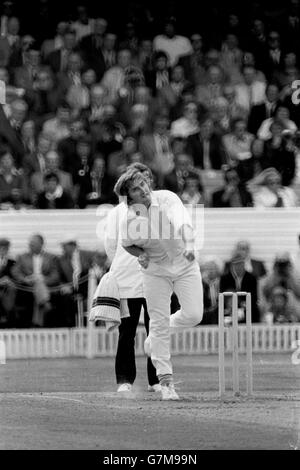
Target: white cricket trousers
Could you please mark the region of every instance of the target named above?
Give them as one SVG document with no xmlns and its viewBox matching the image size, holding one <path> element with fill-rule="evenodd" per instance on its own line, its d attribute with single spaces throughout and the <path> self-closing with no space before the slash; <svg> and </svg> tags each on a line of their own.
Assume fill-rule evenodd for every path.
<svg viewBox="0 0 300 470">
<path fill-rule="evenodd" d="M 192 327 L 200 323 L 203 315 L 203 292 L 201 275 L 199 266 L 196 261 L 191 262 L 182 257 L 179 261 L 162 265 L 150 262 L 147 269 L 142 269 L 144 293 L 147 303 L 148 311 L 150 319 L 149 344 L 151 352 L 151 359 L 156 369 L 157 376 L 168 374 L 172 374 L 172 366 L 170 358 L 170 332 Z M 177 296 L 182 308 L 170 316 L 170 299 L 173 292 L 173 290 Z"/>
</svg>

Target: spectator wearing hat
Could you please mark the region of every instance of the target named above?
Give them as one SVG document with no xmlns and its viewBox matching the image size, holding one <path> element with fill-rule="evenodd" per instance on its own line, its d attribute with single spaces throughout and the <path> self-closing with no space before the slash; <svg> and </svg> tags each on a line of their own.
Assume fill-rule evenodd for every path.
<svg viewBox="0 0 300 470">
<path fill-rule="evenodd" d="M 189 39 L 184 36 L 176 34 L 176 19 L 173 17 L 166 19 L 164 26 L 164 33 L 156 36 L 153 41 L 153 47 L 155 51 L 164 51 L 168 55 L 169 61 L 170 66 L 172 67 L 177 64 L 180 57 L 191 54 L 193 51 L 193 49 Z"/>
<path fill-rule="evenodd" d="M 252 321 L 254 323 L 260 322 L 260 313 L 258 305 L 257 280 L 254 275 L 245 270 L 245 258 L 239 254 L 234 255 L 230 262 L 230 268 L 228 273 L 221 276 L 220 283 L 220 292 L 228 291 L 233 292 L 243 291 L 251 294 L 251 299 Z M 238 304 L 240 308 L 245 308 L 245 298 L 240 298 Z M 244 316 L 240 320 L 245 323 L 246 318 L 244 309 Z"/>
<path fill-rule="evenodd" d="M 274 168 L 267 168 L 249 182 L 248 187 L 252 194 L 254 205 L 254 207 L 258 209 L 276 207 L 285 207 L 289 208 L 298 206 L 298 199 L 296 194 L 293 189 L 282 185 L 282 178 L 279 172 Z"/>
<path fill-rule="evenodd" d="M 0 238 L 0 328 L 7 327 L 15 327 L 15 320 L 14 315 L 16 292 L 14 284 L 13 279 L 12 269 L 16 261 L 12 259 L 9 256 L 10 241 L 5 238 Z"/>
<path fill-rule="evenodd" d="M 45 189 L 38 196 L 35 203 L 35 208 L 40 209 L 69 209 L 74 208 L 74 204 L 72 196 L 64 190 L 62 186 L 59 181 L 59 177 L 57 173 L 51 172 L 45 174 L 44 179 L 44 185 Z"/>
<path fill-rule="evenodd" d="M 62 252 L 58 259 L 58 265 L 60 276 L 60 280 L 63 285 L 61 289 L 60 307 L 61 315 L 61 326 L 74 327 L 75 325 L 75 312 L 80 308 L 78 303 L 83 302 L 83 307 L 86 312 L 86 306 L 88 291 L 88 276 L 89 270 L 93 267 L 94 263 L 95 252 L 81 249 L 78 243 L 76 234 L 66 233 L 61 242 Z"/>
<path fill-rule="evenodd" d="M 44 237 L 39 234 L 33 234 L 29 240 L 29 249 L 26 253 L 20 254 L 17 258 L 12 270 L 14 278 L 18 284 L 17 298 L 16 301 L 17 327 L 29 328 L 34 326 L 41 327 L 49 325 L 53 309 L 51 293 L 49 289 L 59 284 L 59 277 L 56 256 L 44 250 Z"/>
</svg>

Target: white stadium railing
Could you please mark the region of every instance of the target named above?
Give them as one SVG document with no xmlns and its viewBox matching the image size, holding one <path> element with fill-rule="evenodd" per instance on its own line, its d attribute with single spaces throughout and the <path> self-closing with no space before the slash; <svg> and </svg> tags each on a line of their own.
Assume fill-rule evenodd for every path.
<svg viewBox="0 0 300 470">
<path fill-rule="evenodd" d="M 5 345 L 6 359 L 84 357 L 113 357 L 116 351 L 118 336 L 118 331 L 108 332 L 102 327 L 95 327 L 91 326 L 87 328 L 59 329 L 0 330 L 0 342 Z M 291 352 L 295 344 L 300 342 L 300 323 L 296 324 L 284 324 L 272 325 L 254 324 L 252 331 L 253 353 L 276 353 Z M 171 349 L 172 355 L 216 354 L 218 350 L 218 325 L 213 326 L 201 326 L 171 335 Z M 144 355 L 143 346 L 146 335 L 144 327 L 139 327 L 136 336 L 136 356 Z M 242 324 L 239 328 L 239 346 L 241 352 L 246 352 L 246 328 Z M 225 352 L 231 352 L 231 328 L 227 327 L 225 331 Z"/>
</svg>

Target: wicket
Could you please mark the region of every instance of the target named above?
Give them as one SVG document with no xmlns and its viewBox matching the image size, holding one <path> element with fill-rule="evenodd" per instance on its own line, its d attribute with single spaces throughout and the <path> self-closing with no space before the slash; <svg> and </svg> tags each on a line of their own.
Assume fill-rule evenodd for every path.
<svg viewBox="0 0 300 470">
<path fill-rule="evenodd" d="M 224 326 L 224 297 L 228 296 L 232 297 L 232 337 L 232 366 L 233 388 L 233 393 L 236 397 L 240 394 L 239 373 L 239 357 L 238 334 L 238 298 L 243 296 L 246 297 L 246 364 L 247 372 L 246 376 L 247 388 L 247 395 L 251 396 L 253 392 L 253 381 L 252 358 L 252 333 L 251 310 L 251 294 L 246 292 L 224 292 L 219 294 L 219 309 L 218 313 L 219 333 L 218 337 L 219 363 L 219 397 L 223 397 L 225 393 L 225 359 L 224 336 L 225 331 Z"/>
</svg>

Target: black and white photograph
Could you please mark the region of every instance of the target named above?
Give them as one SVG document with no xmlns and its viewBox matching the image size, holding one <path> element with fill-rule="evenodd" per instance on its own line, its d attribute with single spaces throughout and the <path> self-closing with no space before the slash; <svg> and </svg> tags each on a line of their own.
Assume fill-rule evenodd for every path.
<svg viewBox="0 0 300 470">
<path fill-rule="evenodd" d="M 108 1 L 0 0 L 0 451 L 61 451 L 97 451 L 82 457 L 85 465 L 133 467 L 157 465 L 199 465 L 203 463 L 201 451 L 300 451 L 300 0 L 200 0 L 112 0 Z M 74 452 L 63 463 L 74 464 L 78 458 Z M 27 452 L 19 463 L 32 462 Z"/>
</svg>

